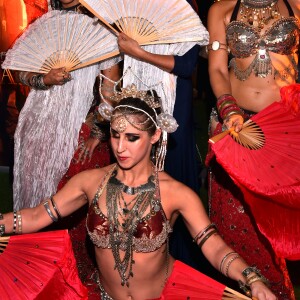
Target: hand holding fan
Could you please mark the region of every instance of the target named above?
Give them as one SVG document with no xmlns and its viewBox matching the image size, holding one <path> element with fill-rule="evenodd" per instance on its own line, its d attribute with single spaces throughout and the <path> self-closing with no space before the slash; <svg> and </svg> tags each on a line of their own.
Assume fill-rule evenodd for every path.
<svg viewBox="0 0 300 300">
<path fill-rule="evenodd" d="M 5 60 L 2 65 L 2 69 L 9 69 L 41 73 L 48 73 L 51 69 L 56 68 L 66 67 L 67 71 L 71 71 L 92 64 L 119 54 L 116 37 L 108 30 L 93 19 L 85 15 L 72 12 L 66 12 L 53 10 L 45 14 L 30 25 L 15 43 L 12 48 L 8 50 Z"/>
<path fill-rule="evenodd" d="M 265 138 L 264 134 L 262 130 L 253 120 L 249 119 L 249 120 L 243 123 L 243 126 L 241 131 L 237 132 L 235 132 L 233 128 L 231 128 L 209 139 L 210 144 L 211 143 L 216 143 L 227 135 L 230 135 L 233 139 L 236 142 L 244 147 L 250 149 L 248 150 L 253 150 L 258 149 L 263 147 L 265 143 Z"/>
<path fill-rule="evenodd" d="M 190 5 L 184 0 L 173 0 L 169 1 L 159 0 L 140 0 L 136 1 L 128 0 L 80 0 L 80 3 L 88 9 L 113 31 L 117 34 L 123 32 L 130 37 L 134 39 L 141 45 L 174 43 L 191 41 L 196 42 L 200 42 L 208 38 L 208 33 L 206 37 L 200 34 L 203 30 L 203 26 L 199 17 Z"/>
<path fill-rule="evenodd" d="M 232 299 L 239 300 L 250 300 L 252 299 L 230 288 L 183 263 L 179 261 L 175 261 L 173 268 L 173 271 L 167 282 L 160 298 L 158 299 L 165 300 L 184 300 L 188 299 L 199 300 L 228 300 Z"/>
<path fill-rule="evenodd" d="M 270 241 L 277 255 L 291 259 L 300 259 L 300 246 L 299 242 L 300 230 L 300 114 L 300 84 L 294 84 L 281 89 L 281 101 L 272 104 L 252 117 L 236 138 L 228 135 L 218 141 L 218 136 L 211 138 L 210 143 L 218 161 L 244 193 L 245 200 L 250 207 L 258 225 L 261 231 Z M 249 132 L 246 130 L 250 126 Z"/>
</svg>

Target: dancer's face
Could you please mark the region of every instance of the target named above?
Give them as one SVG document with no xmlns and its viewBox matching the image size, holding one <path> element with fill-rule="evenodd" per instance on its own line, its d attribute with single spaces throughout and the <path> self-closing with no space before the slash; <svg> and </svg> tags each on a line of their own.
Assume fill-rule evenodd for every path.
<svg viewBox="0 0 300 300">
<path fill-rule="evenodd" d="M 67 8 L 77 5 L 75 4 L 79 4 L 79 0 L 60 0 L 61 3 L 63 8 Z"/>
<path fill-rule="evenodd" d="M 127 122 L 124 131 L 124 127 L 120 127 L 120 119 L 117 119 L 111 123 L 111 144 L 113 152 L 117 160 L 120 167 L 125 169 L 129 169 L 133 167 L 141 162 L 148 162 L 150 159 L 150 152 L 153 144 L 157 142 L 160 136 L 160 131 L 152 136 L 149 135 L 148 132 L 136 129 L 131 124 Z"/>
</svg>

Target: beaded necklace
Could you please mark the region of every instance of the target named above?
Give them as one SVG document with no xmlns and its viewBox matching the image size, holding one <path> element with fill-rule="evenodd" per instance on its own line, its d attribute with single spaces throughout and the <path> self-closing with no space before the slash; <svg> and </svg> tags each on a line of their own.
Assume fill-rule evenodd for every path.
<svg viewBox="0 0 300 300">
<path fill-rule="evenodd" d="M 129 286 L 129 278 L 134 276 L 132 270 L 134 262 L 133 257 L 133 237 L 139 223 L 143 221 L 161 209 L 158 182 L 158 174 L 157 170 L 153 171 L 149 178 L 147 183 L 138 187 L 135 197 L 127 202 L 124 200 L 123 191 L 125 185 L 116 178 L 117 170 L 115 170 L 108 181 L 107 185 L 106 202 L 109 225 L 109 238 L 115 262 L 115 269 L 117 269 L 120 276 L 122 286 Z M 120 253 L 122 244 L 125 244 L 124 255 L 122 259 Z M 144 218 L 144 215 L 148 208 L 150 211 Z"/>
<path fill-rule="evenodd" d="M 258 29 L 259 32 L 264 26 L 268 24 L 270 20 L 275 19 L 279 19 L 280 15 L 278 8 L 278 0 L 241 0 L 241 6 L 240 13 L 242 16 L 240 20 Z"/>
</svg>

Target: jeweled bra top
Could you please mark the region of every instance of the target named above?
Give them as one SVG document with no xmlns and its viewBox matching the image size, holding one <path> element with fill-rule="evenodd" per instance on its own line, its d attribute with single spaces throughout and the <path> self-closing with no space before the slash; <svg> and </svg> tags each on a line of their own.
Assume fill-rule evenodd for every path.
<svg viewBox="0 0 300 300">
<path fill-rule="evenodd" d="M 274 22 L 271 27 L 266 30 L 264 34 L 260 35 L 259 31 L 252 26 L 241 21 L 236 20 L 240 5 L 241 0 L 238 0 L 233 12 L 230 23 L 226 27 L 226 38 L 228 47 L 231 53 L 234 57 L 230 63 L 230 67 L 234 67 L 235 74 L 238 79 L 243 80 L 247 79 L 253 70 L 256 76 L 264 77 L 273 71 L 271 69 L 271 61 L 270 61 L 268 70 L 265 70 L 265 73 L 255 69 L 255 64 L 257 64 L 257 60 L 265 61 L 268 57 L 268 53 L 269 51 L 277 54 L 290 56 L 291 65 L 283 71 L 274 70 L 274 76 L 279 75 L 283 79 L 288 72 L 292 69 L 297 73 L 297 63 L 293 56 L 298 50 L 299 45 L 300 27 L 299 21 L 295 18 L 292 10 L 287 0 L 284 0 L 289 12 L 289 17 L 280 19 Z M 255 61 L 245 70 L 239 70 L 236 65 L 235 60 L 237 58 L 246 58 L 251 56 L 256 54 Z"/>
<path fill-rule="evenodd" d="M 143 252 L 145 253 L 152 252 L 160 248 L 163 244 L 167 242 L 169 235 L 172 231 L 171 227 L 160 204 L 158 209 L 149 213 L 141 219 L 133 236 L 133 250 L 136 252 Z M 100 185 L 98 190 L 89 208 L 86 223 L 87 230 L 90 237 L 95 246 L 105 249 L 106 248 L 111 248 L 109 236 L 109 222 L 107 217 L 103 214 L 98 205 L 98 200 L 104 187 Z M 122 233 L 120 249 L 125 250 L 126 248 L 126 233 Z"/>
</svg>

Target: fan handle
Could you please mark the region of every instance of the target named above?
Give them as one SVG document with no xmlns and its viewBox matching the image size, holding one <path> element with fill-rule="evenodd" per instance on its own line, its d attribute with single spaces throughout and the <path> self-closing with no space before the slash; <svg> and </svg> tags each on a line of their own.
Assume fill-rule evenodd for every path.
<svg viewBox="0 0 300 300">
<path fill-rule="evenodd" d="M 209 142 L 213 144 L 219 141 L 223 138 L 235 130 L 232 128 L 229 129 L 224 131 L 219 134 L 218 134 L 214 136 L 209 139 Z"/>
</svg>

